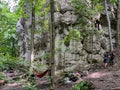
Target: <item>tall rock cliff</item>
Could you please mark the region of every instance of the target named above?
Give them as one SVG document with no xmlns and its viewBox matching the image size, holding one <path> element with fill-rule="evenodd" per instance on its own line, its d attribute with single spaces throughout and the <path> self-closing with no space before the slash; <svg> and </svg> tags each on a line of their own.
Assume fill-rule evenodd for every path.
<svg viewBox="0 0 120 90">
<path fill-rule="evenodd" d="M 79 67 L 79 68 L 83 68 L 88 69 L 89 67 L 88 63 L 89 64 L 95 63 L 102 62 L 103 58 L 103 54 L 104 52 L 109 50 L 108 32 L 107 28 L 107 24 L 106 16 L 104 12 L 101 15 L 101 22 L 102 30 L 98 30 L 96 29 L 92 30 L 82 29 L 81 28 L 77 22 L 78 18 L 78 15 L 75 15 L 72 6 L 69 5 L 70 0 L 57 0 L 55 6 L 57 7 L 55 10 L 54 17 L 55 15 L 55 51 L 56 70 L 63 69 L 68 70 L 72 70 Z M 29 60 L 30 56 L 29 57 L 30 53 L 29 47 L 30 45 L 30 34 L 29 30 L 31 25 L 31 15 L 30 10 L 28 11 L 26 11 L 28 16 L 27 19 L 22 19 L 24 18 L 19 19 L 18 23 L 17 24 L 17 30 L 16 30 L 18 34 L 18 45 L 20 48 L 20 58 L 24 58 L 28 60 Z M 50 41 L 49 36 L 49 30 L 44 30 L 43 32 L 39 32 L 35 34 L 35 42 L 34 40 L 35 46 L 35 58 L 36 60 L 40 60 L 41 63 L 45 63 L 49 59 Z M 65 44 L 64 39 L 65 37 L 69 35 L 69 34 L 72 29 L 76 29 L 80 31 L 81 35 L 81 37 L 77 40 L 69 40 L 67 45 Z M 43 17 L 36 17 L 36 31 L 42 29 L 41 22 L 41 21 L 45 19 L 44 15 Z M 116 24 L 115 20 L 111 17 L 111 21 L 115 23 L 112 24 L 112 32 L 113 44 L 115 44 L 115 30 Z M 25 10 L 29 8 L 30 7 L 25 7 L 29 5 L 24 5 L 26 6 L 22 8 L 26 8 Z M 110 11 L 109 14 L 111 15 Z M 49 16 L 48 14 L 47 17 Z"/>
</svg>

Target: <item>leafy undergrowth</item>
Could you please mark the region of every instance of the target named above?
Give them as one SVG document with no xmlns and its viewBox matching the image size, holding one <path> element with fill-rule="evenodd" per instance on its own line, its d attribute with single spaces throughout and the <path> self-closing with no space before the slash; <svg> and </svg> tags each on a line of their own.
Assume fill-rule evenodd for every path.
<svg viewBox="0 0 120 90">
<path fill-rule="evenodd" d="M 94 71 L 90 72 L 89 71 L 89 75 L 85 77 L 82 78 L 83 80 L 88 81 L 93 83 L 94 85 L 91 84 L 92 88 L 95 85 L 95 90 L 107 90 L 111 90 L 111 88 L 116 88 L 120 86 L 120 78 L 119 80 L 120 76 L 120 68 L 119 64 L 118 67 L 115 63 L 114 68 L 110 67 L 107 69 L 97 70 L 93 72 Z M 49 90 L 50 84 L 49 79 L 48 81 L 48 77 L 38 78 L 36 76 L 35 80 L 36 78 L 36 86 L 34 85 L 32 85 L 28 82 L 24 80 L 26 79 L 19 79 L 19 81 L 16 81 L 16 79 L 13 83 L 12 80 L 10 83 L 10 81 L 1 87 L 0 90 Z M 64 84 L 58 84 L 57 82 L 56 87 L 56 89 L 54 90 L 94 90 L 94 89 L 87 89 L 91 87 L 85 82 L 83 81 L 78 81 L 76 82 Z M 78 89 L 79 88 L 81 89 Z"/>
<path fill-rule="evenodd" d="M 92 82 L 88 81 L 80 81 L 80 82 L 72 86 L 71 90 L 95 90 L 95 87 Z"/>
<path fill-rule="evenodd" d="M 0 58 L 1 62 L 0 63 L 0 90 L 49 90 L 50 86 L 50 82 L 49 77 L 46 77 L 46 76 L 42 78 L 33 77 L 35 81 L 36 82 L 28 81 L 28 78 L 29 62 L 25 60 L 18 60 L 17 58 L 13 58 L 8 55 L 6 56 L 1 55 Z M 54 90 L 94 90 L 95 87 L 95 90 L 103 90 L 107 89 L 110 90 L 112 88 L 116 88 L 120 86 L 120 67 L 120 62 L 117 60 L 115 60 L 115 63 L 113 67 L 108 67 L 107 69 L 99 68 L 101 69 L 96 68 L 96 70 L 91 70 L 91 72 L 89 72 L 88 76 L 80 77 L 80 79 L 79 79 L 72 74 L 65 76 L 68 77 L 69 77 L 71 81 L 73 78 L 73 81 L 72 82 L 68 81 L 64 76 L 62 83 L 63 84 L 57 83 L 56 84 L 56 89 Z M 36 67 L 33 67 L 37 70 L 38 69 L 41 71 L 45 70 L 48 67 L 40 65 L 39 65 L 36 63 L 38 62 L 34 63 Z M 58 80 L 57 77 L 56 80 Z M 119 58 L 118 56 L 117 59 Z"/>
<path fill-rule="evenodd" d="M 30 62 L 27 60 L 20 60 L 17 58 L 9 56 L 11 55 L 5 54 L 7 55 L 0 54 L 0 87 L 1 85 L 0 90 L 10 90 L 11 87 L 11 90 L 14 88 L 14 90 L 18 90 L 18 88 L 24 88 L 26 90 L 37 90 L 36 87 L 34 80 L 34 75 L 30 76 L 29 73 Z M 41 72 L 45 71 L 47 68 L 47 66 L 46 65 L 38 64 L 40 63 L 36 61 L 36 62 L 33 63 L 33 69 L 38 71 Z M 22 90 L 24 89 L 19 89 Z"/>
</svg>

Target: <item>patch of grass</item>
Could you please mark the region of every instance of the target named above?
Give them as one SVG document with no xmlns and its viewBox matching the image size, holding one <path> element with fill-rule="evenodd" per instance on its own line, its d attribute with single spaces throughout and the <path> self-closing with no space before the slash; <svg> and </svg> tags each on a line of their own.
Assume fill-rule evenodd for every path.
<svg viewBox="0 0 120 90">
<path fill-rule="evenodd" d="M 72 86 L 71 90 L 95 90 L 95 87 L 92 82 L 88 81 L 82 81 Z"/>
</svg>

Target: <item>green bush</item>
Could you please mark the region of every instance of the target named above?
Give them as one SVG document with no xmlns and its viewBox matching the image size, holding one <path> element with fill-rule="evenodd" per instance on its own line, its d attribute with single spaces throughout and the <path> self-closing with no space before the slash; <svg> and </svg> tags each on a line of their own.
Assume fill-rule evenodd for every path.
<svg viewBox="0 0 120 90">
<path fill-rule="evenodd" d="M 7 79 L 1 71 L 0 74 L 0 80 L 4 80 L 4 84 L 5 83 L 9 81 L 8 78 Z"/>
<path fill-rule="evenodd" d="M 86 81 L 82 81 L 72 86 L 71 90 L 95 90 L 95 88 L 92 82 Z"/>
<path fill-rule="evenodd" d="M 0 73 L 0 80 L 4 80 L 5 78 L 5 77 L 1 71 Z"/>
<path fill-rule="evenodd" d="M 34 85 L 29 82 L 27 83 L 23 86 L 25 89 L 26 90 L 37 90 L 36 85 Z"/>
<path fill-rule="evenodd" d="M 7 55 L 0 54 L 0 71 L 7 70 L 16 69 L 14 68 L 18 65 L 16 65 L 17 61 L 17 59 L 13 57 L 11 57 L 11 56 L 7 54 Z"/>
</svg>

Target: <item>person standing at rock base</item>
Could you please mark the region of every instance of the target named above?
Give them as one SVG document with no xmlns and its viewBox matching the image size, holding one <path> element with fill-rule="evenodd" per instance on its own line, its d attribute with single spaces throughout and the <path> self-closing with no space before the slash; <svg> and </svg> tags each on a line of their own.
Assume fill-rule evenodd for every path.
<svg viewBox="0 0 120 90">
<path fill-rule="evenodd" d="M 104 54 L 104 62 L 103 60 L 104 64 L 104 68 L 107 68 L 109 60 L 109 54 L 110 53 L 106 52 Z"/>
</svg>

